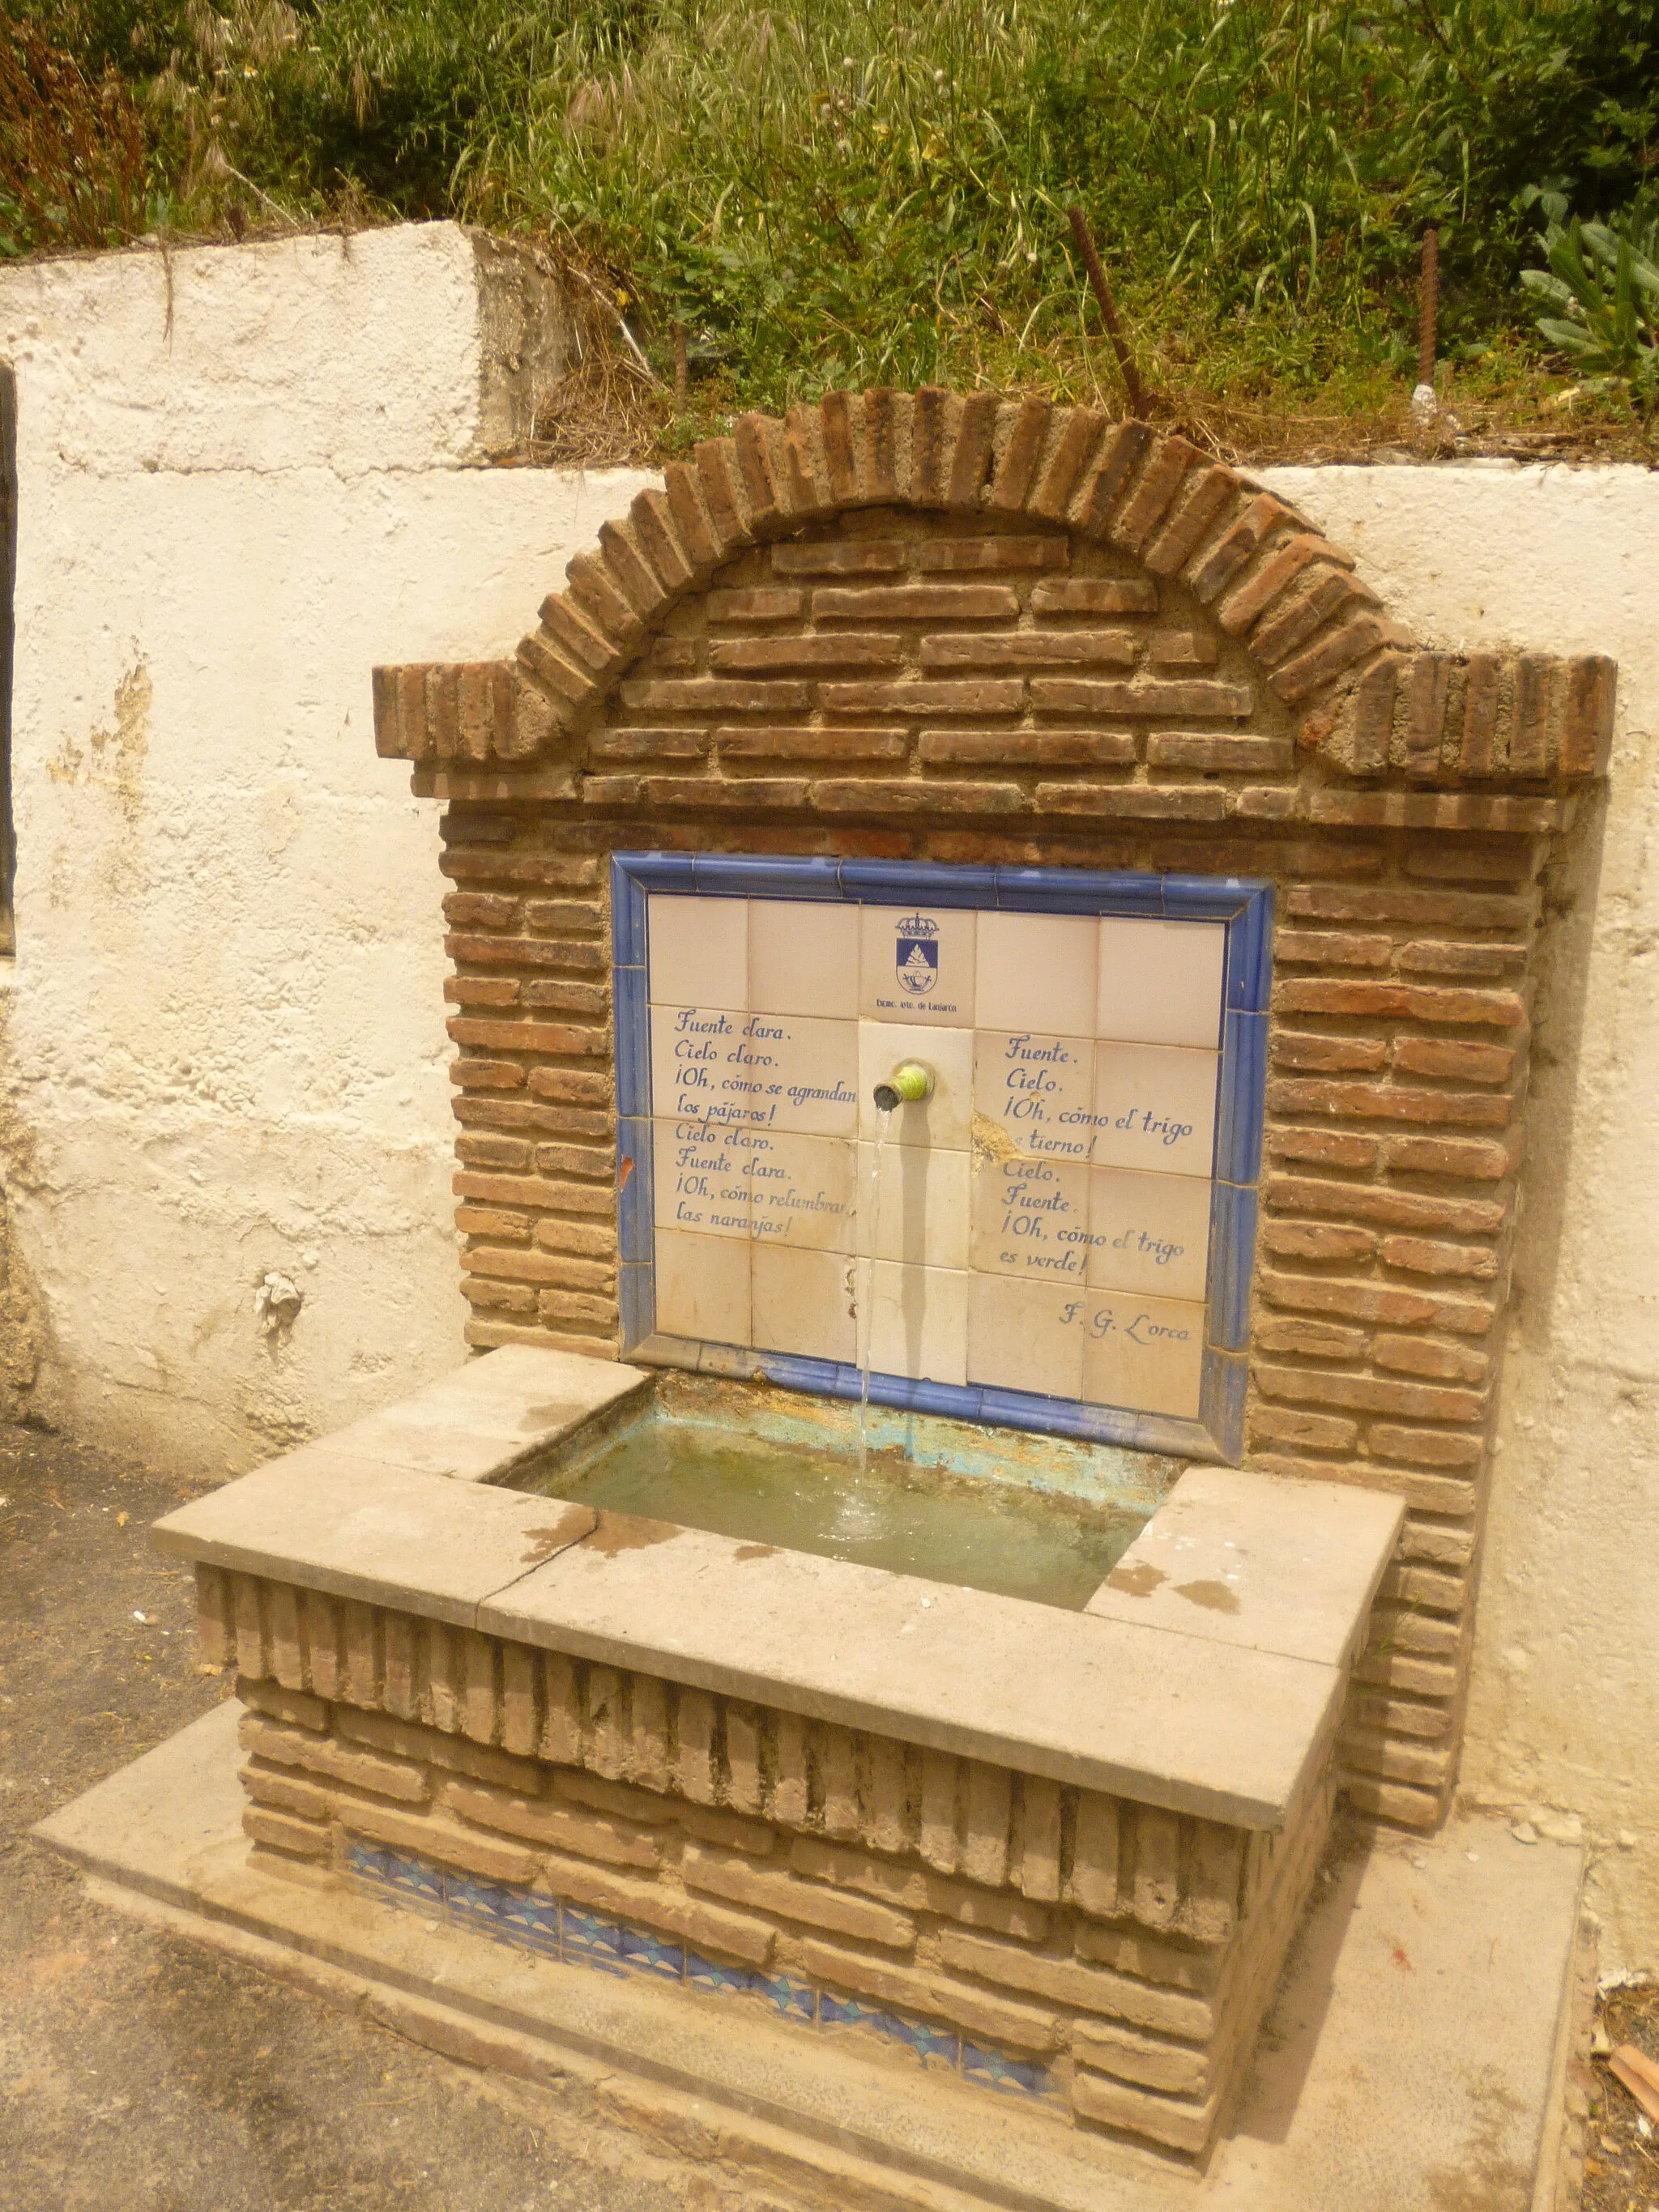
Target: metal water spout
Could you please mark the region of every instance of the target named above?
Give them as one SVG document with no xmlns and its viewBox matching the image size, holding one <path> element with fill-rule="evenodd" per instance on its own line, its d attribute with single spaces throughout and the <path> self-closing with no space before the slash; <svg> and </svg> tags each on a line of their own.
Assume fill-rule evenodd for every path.
<svg viewBox="0 0 1659 2212">
<path fill-rule="evenodd" d="M 908 1060 L 896 1064 L 886 1079 L 874 1085 L 872 1099 L 880 1114 L 890 1114 L 901 1104 L 921 1103 L 931 1097 L 937 1082 L 933 1069 L 921 1060 Z"/>
</svg>

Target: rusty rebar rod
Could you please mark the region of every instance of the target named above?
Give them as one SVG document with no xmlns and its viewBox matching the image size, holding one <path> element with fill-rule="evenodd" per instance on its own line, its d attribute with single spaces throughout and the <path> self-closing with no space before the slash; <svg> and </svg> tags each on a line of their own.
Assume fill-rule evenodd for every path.
<svg viewBox="0 0 1659 2212">
<path fill-rule="evenodd" d="M 1113 347 L 1132 415 L 1141 416 L 1146 410 L 1146 396 L 1131 350 L 1121 332 L 1110 288 L 1099 257 L 1087 217 L 1080 204 L 1073 204 L 1067 211 L 1073 233 Z"/>
<path fill-rule="evenodd" d="M 1439 287 L 1437 228 L 1430 225 L 1423 234 L 1419 287 L 1419 336 L 1418 375 L 1418 391 L 1427 390 L 1431 403 L 1435 387 Z"/>
</svg>

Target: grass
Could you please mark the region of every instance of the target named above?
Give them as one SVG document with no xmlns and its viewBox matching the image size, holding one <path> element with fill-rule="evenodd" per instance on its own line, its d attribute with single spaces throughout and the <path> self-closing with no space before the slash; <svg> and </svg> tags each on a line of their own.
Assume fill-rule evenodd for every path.
<svg viewBox="0 0 1659 2212">
<path fill-rule="evenodd" d="M 233 0 L 222 16 L 199 0 L 42 0 L 37 37 L 74 57 L 85 98 L 66 99 L 61 64 L 49 100 L 58 117 L 142 114 L 149 158 L 137 194 L 125 139 L 100 198 L 79 142 L 58 201 L 42 205 L 40 117 L 24 161 L 7 162 L 28 104 L 0 79 L 0 247 L 32 250 L 149 229 L 240 235 L 281 223 L 451 213 L 532 237 L 577 271 L 596 352 L 590 399 L 548 426 L 550 447 L 670 445 L 738 407 L 779 407 L 838 384 L 946 382 L 1119 398 L 1064 218 L 1074 198 L 1088 209 L 1145 373 L 1164 406 L 1218 445 L 1250 452 L 1399 439 L 1415 362 L 1415 268 L 1423 225 L 1442 229 L 1442 371 L 1466 433 L 1563 443 L 1632 434 L 1615 395 L 1569 400 L 1517 279 L 1536 252 L 1540 192 L 1588 217 L 1617 213 L 1659 160 L 1659 0 L 781 0 L 769 7 L 707 0 Z M 687 333 L 693 396 L 683 412 L 667 401 L 676 324 Z M 659 383 L 633 364 L 622 320 Z"/>
</svg>

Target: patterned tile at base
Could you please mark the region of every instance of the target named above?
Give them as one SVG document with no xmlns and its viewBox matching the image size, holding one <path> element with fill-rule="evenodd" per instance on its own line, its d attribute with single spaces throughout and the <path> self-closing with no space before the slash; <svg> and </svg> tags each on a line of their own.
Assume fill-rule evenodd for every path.
<svg viewBox="0 0 1659 2212">
<path fill-rule="evenodd" d="M 654 1935 L 623 1925 L 618 1928 L 621 1957 L 624 1964 L 677 1981 L 684 1980 L 685 1973 L 685 1954 L 682 1947 L 665 1942 Z"/>
<path fill-rule="evenodd" d="M 1048 2069 L 1034 2063 L 1015 2060 L 1002 2053 L 963 2041 L 961 2047 L 963 2072 L 967 2078 L 1012 2093 L 1038 2096 L 1058 2095 L 1058 2085 Z"/>
<path fill-rule="evenodd" d="M 350 1875 L 437 1909 L 443 1903 L 443 1877 L 440 1870 L 418 1859 L 386 1849 L 353 1841 L 348 1844 L 347 1866 Z"/>
<path fill-rule="evenodd" d="M 552 1957 L 560 1955 L 559 1907 L 555 1900 L 521 1893 L 496 1885 L 450 1876 L 445 1881 L 446 1902 L 450 1917 L 499 1940 Z"/>
<path fill-rule="evenodd" d="M 780 2014 L 811 2022 L 817 2016 L 818 1994 L 813 1987 L 788 1977 L 750 1973 L 750 1993 L 764 1999 Z"/>
<path fill-rule="evenodd" d="M 942 2064 L 953 2070 L 958 2067 L 962 2046 L 959 2039 L 952 2033 L 926 2021 L 891 2014 L 883 2015 L 878 2025 L 878 2032 L 911 2050 L 924 2063 Z"/>
<path fill-rule="evenodd" d="M 623 1929 L 617 1923 L 566 1905 L 562 1910 L 562 1947 L 565 1960 L 587 1965 L 612 1972 L 625 1972 L 622 1961 Z"/>
<path fill-rule="evenodd" d="M 695 1987 L 710 1991 L 738 1995 L 750 1995 L 759 1979 L 750 1969 L 726 1965 L 704 1959 L 695 1952 L 688 1951 L 684 1954 L 687 1981 Z"/>
</svg>

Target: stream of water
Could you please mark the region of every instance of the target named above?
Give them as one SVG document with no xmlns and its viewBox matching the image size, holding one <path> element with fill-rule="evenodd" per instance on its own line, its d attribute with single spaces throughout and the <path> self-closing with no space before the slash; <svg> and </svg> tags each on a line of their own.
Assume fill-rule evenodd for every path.
<svg viewBox="0 0 1659 2212">
<path fill-rule="evenodd" d="M 873 1314 L 873 1281 L 880 1193 L 886 1136 L 891 1118 L 891 1109 L 878 1107 L 869 1198 L 869 1229 L 862 1294 L 856 1298 L 856 1323 L 860 1387 L 857 1462 L 860 1476 L 866 1474 L 868 1456 L 868 1403 Z"/>
</svg>

